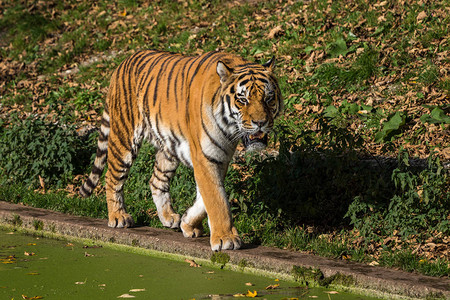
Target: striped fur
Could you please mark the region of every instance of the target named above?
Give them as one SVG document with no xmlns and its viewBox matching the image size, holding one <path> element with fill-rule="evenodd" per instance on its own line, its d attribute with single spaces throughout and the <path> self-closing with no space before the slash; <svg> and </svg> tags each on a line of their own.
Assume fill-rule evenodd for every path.
<svg viewBox="0 0 450 300">
<path fill-rule="evenodd" d="M 272 72 L 273 59 L 264 65 L 249 62 L 231 54 L 212 52 L 196 57 L 191 57 L 159 51 L 148 50 L 138 52 L 122 62 L 112 75 L 101 124 L 97 153 L 90 176 L 80 189 L 80 194 L 85 197 L 89 196 L 97 185 L 104 168 L 107 163 L 106 190 L 109 218 L 108 225 L 112 227 L 133 227 L 133 219 L 126 211 L 123 199 L 123 185 L 144 138 L 152 142 L 157 149 L 154 170 L 150 183 L 153 199 L 156 205 L 159 217 L 164 226 L 175 228 L 180 227 L 185 237 L 196 237 L 202 234 L 202 220 L 207 216 L 211 232 L 210 242 L 213 250 L 238 249 L 241 245 L 241 241 L 232 221 L 229 205 L 223 184 L 227 168 L 238 143 L 241 138 L 248 150 L 258 150 L 264 147 L 275 118 L 283 108 L 279 86 Z M 180 162 L 193 168 L 197 187 L 197 199 L 181 218 L 172 208 L 168 186 Z"/>
</svg>

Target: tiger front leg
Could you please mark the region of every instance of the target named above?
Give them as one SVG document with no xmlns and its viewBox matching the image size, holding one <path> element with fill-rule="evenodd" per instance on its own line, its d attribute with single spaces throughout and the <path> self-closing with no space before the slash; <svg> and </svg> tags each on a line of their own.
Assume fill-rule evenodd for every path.
<svg viewBox="0 0 450 300">
<path fill-rule="evenodd" d="M 201 159 L 194 164 L 194 175 L 208 218 L 208 222 L 210 229 L 210 243 L 212 251 L 231 250 L 235 250 L 241 248 L 242 242 L 236 229 L 233 225 L 230 209 L 224 187 L 224 173 L 223 169 L 226 169 L 226 164 L 216 164 L 216 163 Z M 195 228 L 195 222 L 189 225 Z M 182 230 L 184 225 L 182 222 Z"/>
</svg>

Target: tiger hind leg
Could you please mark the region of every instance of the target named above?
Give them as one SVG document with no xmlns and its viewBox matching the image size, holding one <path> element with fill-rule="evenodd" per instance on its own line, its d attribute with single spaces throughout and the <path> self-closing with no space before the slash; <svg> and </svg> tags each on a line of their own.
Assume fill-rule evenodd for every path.
<svg viewBox="0 0 450 300">
<path fill-rule="evenodd" d="M 156 153 L 154 168 L 154 171 L 150 180 L 150 186 L 152 193 L 152 197 L 157 209 L 158 215 L 160 220 L 165 227 L 174 228 L 179 228 L 180 222 L 180 214 L 175 213 L 171 204 L 171 199 L 169 191 L 169 186 L 171 178 L 174 176 L 179 163 L 178 159 L 169 155 L 161 150 Z"/>
<path fill-rule="evenodd" d="M 105 178 L 106 184 L 106 195 L 108 210 L 108 226 L 120 228 L 127 227 L 134 227 L 134 222 L 132 216 L 126 212 L 123 191 L 123 186 L 128 176 L 129 171 L 138 151 L 140 143 L 137 143 L 131 139 L 125 137 L 119 138 L 111 131 L 109 140 L 108 167 Z M 122 143 L 131 140 L 129 144 L 125 145 Z"/>
<path fill-rule="evenodd" d="M 193 206 L 186 210 L 186 211 L 182 218 L 180 227 L 185 237 L 199 237 L 203 234 L 203 230 L 202 221 L 207 215 L 203 201 L 203 200 L 197 186 L 197 197 L 195 202 Z"/>
</svg>

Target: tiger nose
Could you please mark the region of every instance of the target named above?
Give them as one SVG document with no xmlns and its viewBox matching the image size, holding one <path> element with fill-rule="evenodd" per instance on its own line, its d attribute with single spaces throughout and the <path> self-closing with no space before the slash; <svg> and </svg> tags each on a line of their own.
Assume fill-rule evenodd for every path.
<svg viewBox="0 0 450 300">
<path fill-rule="evenodd" d="M 262 128 L 267 122 L 267 120 L 260 120 L 256 121 L 252 120 L 252 123 L 260 128 Z"/>
</svg>

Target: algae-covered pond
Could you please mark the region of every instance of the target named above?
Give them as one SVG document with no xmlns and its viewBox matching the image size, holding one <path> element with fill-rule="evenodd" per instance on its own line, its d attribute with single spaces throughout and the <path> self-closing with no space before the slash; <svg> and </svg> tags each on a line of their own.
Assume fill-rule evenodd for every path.
<svg viewBox="0 0 450 300">
<path fill-rule="evenodd" d="M 260 299 L 370 299 L 367 297 L 353 296 L 349 294 L 322 289 L 302 287 L 296 283 L 205 266 L 196 267 L 193 261 L 174 260 L 114 249 L 110 247 L 101 247 L 91 243 L 85 245 L 79 242 L 57 240 L 0 230 L 0 299 L 105 299 L 128 298 L 153 299 L 231 299 L 239 296 L 244 297 L 256 296 Z"/>
</svg>

